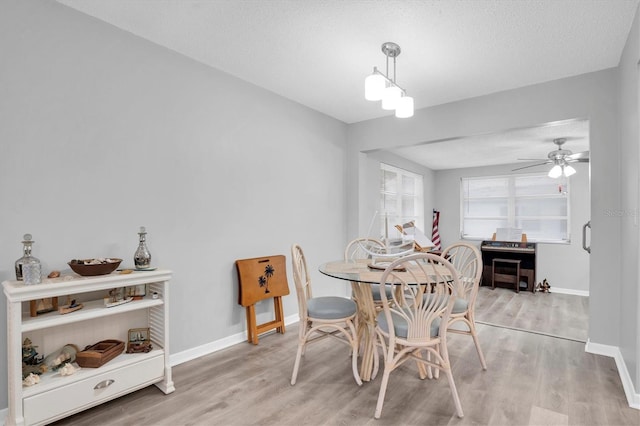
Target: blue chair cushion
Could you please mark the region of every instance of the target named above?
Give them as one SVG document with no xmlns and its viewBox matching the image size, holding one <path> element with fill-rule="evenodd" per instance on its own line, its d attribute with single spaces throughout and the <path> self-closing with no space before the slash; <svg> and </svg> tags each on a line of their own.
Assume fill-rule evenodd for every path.
<svg viewBox="0 0 640 426">
<path fill-rule="evenodd" d="M 456 298 L 452 310 L 452 314 L 457 314 L 465 312 L 468 308 L 468 301 L 464 299 L 460 298 Z M 428 294 L 424 296 L 425 301 L 434 296 L 433 294 Z M 444 295 L 446 296 L 436 296 L 439 297 L 444 297 L 448 299 L 448 296 Z"/>
<path fill-rule="evenodd" d="M 374 302 L 375 301 L 381 301 L 380 286 L 379 284 L 372 284 L 371 286 L 371 290 Z M 388 300 L 392 299 L 392 291 L 393 291 L 391 287 L 386 286 L 385 285 L 387 301 Z"/>
<path fill-rule="evenodd" d="M 393 312 L 391 313 L 395 332 L 395 335 L 398 337 L 406 338 L 408 334 L 408 323 L 403 317 Z M 386 317 L 384 311 L 383 311 L 378 314 L 377 319 L 378 326 L 385 332 L 388 334 L 389 328 Z M 439 332 L 440 323 L 440 319 L 436 318 L 431 325 L 431 329 L 430 336 L 434 337 L 438 336 Z"/>
<path fill-rule="evenodd" d="M 307 305 L 307 309 L 309 317 L 320 319 L 336 319 L 349 317 L 355 314 L 357 310 L 357 306 L 353 300 L 341 297 L 329 296 L 325 297 L 315 297 L 308 300 Z"/>
</svg>

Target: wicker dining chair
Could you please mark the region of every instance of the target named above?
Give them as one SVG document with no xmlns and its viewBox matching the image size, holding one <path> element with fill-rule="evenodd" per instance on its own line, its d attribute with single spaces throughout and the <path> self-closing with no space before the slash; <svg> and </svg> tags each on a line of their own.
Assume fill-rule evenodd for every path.
<svg viewBox="0 0 640 426">
<path fill-rule="evenodd" d="M 457 298 L 452 310 L 449 320 L 449 332 L 459 334 L 470 335 L 473 339 L 483 371 L 487 369 L 486 362 L 480 344 L 475 324 L 475 304 L 478 294 L 483 265 L 481 253 L 474 245 L 463 242 L 457 242 L 445 248 L 442 255 L 451 262 L 460 275 L 460 286 L 458 290 Z M 463 324 L 465 328 L 450 327 L 455 324 Z"/>
<path fill-rule="evenodd" d="M 456 299 L 455 293 L 449 294 L 449 288 L 459 286 L 459 276 L 452 264 L 442 257 L 428 253 L 419 253 L 400 258 L 390 264 L 381 277 L 380 284 L 398 286 L 400 291 L 391 291 L 391 299 L 387 299 L 387 292 L 380 292 L 383 309 L 378 315 L 376 331 L 384 353 L 384 369 L 374 417 L 380 419 L 390 373 L 407 361 L 414 361 L 418 364 L 419 378 L 432 377 L 431 369 L 444 372 L 447 377 L 458 417 L 463 417 L 463 411 L 452 374 L 447 345 L 447 331 L 449 318 Z"/>
<path fill-rule="evenodd" d="M 326 296 L 322 297 L 313 297 L 310 278 L 304 253 L 300 245 L 294 244 L 291 249 L 293 273 L 297 296 L 300 320 L 297 353 L 291 380 L 291 384 L 295 385 L 301 360 L 307 346 L 312 343 L 331 336 L 351 347 L 352 367 L 353 375 L 358 385 L 362 385 L 362 381 L 359 375 L 357 362 L 358 358 L 358 342 L 356 329 L 354 323 L 357 313 L 357 306 L 353 300 L 343 297 Z"/>
<path fill-rule="evenodd" d="M 371 252 L 384 254 L 386 251 L 386 247 L 384 243 L 377 239 L 365 237 L 353 239 L 346 247 L 344 255 L 344 260 L 360 260 L 371 259 Z M 380 286 L 376 284 L 371 284 L 370 287 L 375 309 L 379 311 L 382 307 L 380 299 Z M 354 298 L 356 292 L 354 290 Z"/>
</svg>

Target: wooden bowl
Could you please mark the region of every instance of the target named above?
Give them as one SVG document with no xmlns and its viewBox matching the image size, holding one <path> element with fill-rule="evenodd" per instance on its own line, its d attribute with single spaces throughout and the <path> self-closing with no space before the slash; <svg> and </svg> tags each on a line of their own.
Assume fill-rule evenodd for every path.
<svg viewBox="0 0 640 426">
<path fill-rule="evenodd" d="M 74 259 L 67 263 L 76 274 L 83 276 L 93 276 L 109 274 L 117 269 L 123 259 L 117 258 L 105 258 L 102 263 L 89 264 L 93 259 Z"/>
</svg>

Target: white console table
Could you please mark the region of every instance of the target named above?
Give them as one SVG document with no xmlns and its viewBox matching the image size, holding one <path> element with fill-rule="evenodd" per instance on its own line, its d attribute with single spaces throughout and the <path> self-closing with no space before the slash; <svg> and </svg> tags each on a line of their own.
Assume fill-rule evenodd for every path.
<svg viewBox="0 0 640 426">
<path fill-rule="evenodd" d="M 114 273 L 95 277 L 82 277 L 74 274 L 53 279 L 44 279 L 42 284 L 25 286 L 22 281 L 6 281 L 2 283 L 7 301 L 8 379 L 8 414 L 5 425 L 37 425 L 46 424 L 153 384 L 166 394 L 175 391 L 169 361 L 169 281 L 173 273 L 167 270 L 135 271 L 129 274 Z M 41 374 L 40 383 L 29 387 L 22 386 L 22 345 L 25 338 L 30 338 L 39 355 L 45 356 L 70 343 L 82 349 L 101 340 L 115 339 L 127 342 L 129 329 L 150 327 L 150 334 L 153 350 L 147 353 L 122 354 L 98 368 L 83 368 L 71 376 L 62 376 L 54 371 Z M 60 305 L 66 304 L 67 295 L 82 302 L 84 308 L 67 314 L 52 312 L 30 317 L 29 301 L 58 297 Z M 102 300 L 110 289 L 143 285 L 147 293 L 142 299 L 107 308 Z"/>
</svg>

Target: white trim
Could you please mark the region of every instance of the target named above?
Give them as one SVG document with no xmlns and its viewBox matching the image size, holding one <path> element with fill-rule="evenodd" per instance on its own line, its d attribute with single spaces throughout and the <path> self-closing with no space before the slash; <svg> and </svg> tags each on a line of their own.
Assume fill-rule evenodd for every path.
<svg viewBox="0 0 640 426">
<path fill-rule="evenodd" d="M 170 363 L 172 367 L 195 359 L 207 355 L 243 342 L 247 341 L 247 335 L 246 330 L 244 332 L 235 334 L 209 343 L 174 354 L 170 354 Z M 289 325 L 299 321 L 299 316 L 297 314 L 285 317 L 285 325 Z"/>
<path fill-rule="evenodd" d="M 573 295 L 588 297 L 589 297 L 589 291 L 587 290 L 580 290 L 570 289 L 551 287 L 550 291 L 551 293 L 555 293 Z"/>
<path fill-rule="evenodd" d="M 638 409 L 640 410 L 640 394 L 636 391 L 619 348 L 620 347 L 593 343 L 588 339 L 585 345 L 585 352 L 614 358 L 628 403 L 631 408 Z"/>
<path fill-rule="evenodd" d="M 4 408 L 6 409 L 0 409 L 0 425 L 4 425 L 6 424 L 6 420 L 8 413 L 8 408 Z"/>
</svg>

